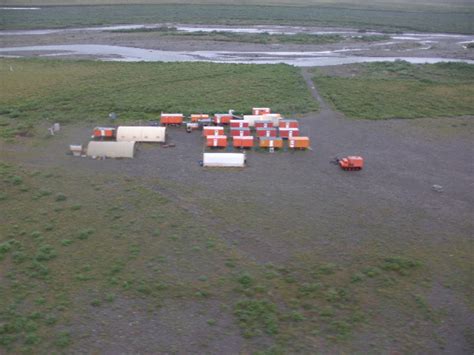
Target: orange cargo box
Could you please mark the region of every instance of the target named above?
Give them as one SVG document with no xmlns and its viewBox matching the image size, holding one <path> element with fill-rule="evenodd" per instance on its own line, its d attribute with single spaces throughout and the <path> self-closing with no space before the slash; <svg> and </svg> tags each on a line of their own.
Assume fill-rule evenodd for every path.
<svg viewBox="0 0 474 355">
<path fill-rule="evenodd" d="M 233 146 L 237 148 L 249 148 L 253 146 L 253 142 L 254 138 L 253 136 L 236 136 L 234 137 L 233 138 Z"/>
<path fill-rule="evenodd" d="M 202 119 L 208 119 L 209 117 L 209 115 L 207 114 L 191 114 L 191 122 L 197 122 Z"/>
<path fill-rule="evenodd" d="M 288 142 L 289 148 L 296 149 L 305 149 L 309 148 L 310 144 L 310 140 L 309 137 L 292 137 L 294 138 L 289 138 Z"/>
<path fill-rule="evenodd" d="M 269 108 L 252 108 L 252 115 L 260 115 L 269 114 L 271 113 L 271 109 Z"/>
<path fill-rule="evenodd" d="M 246 128 L 231 128 L 230 132 L 231 136 L 251 136 L 251 132 L 249 128 L 248 127 Z"/>
<path fill-rule="evenodd" d="M 233 117 L 231 114 L 215 114 L 214 117 L 214 123 L 217 124 L 229 124 Z"/>
<path fill-rule="evenodd" d="M 224 128 L 219 126 L 205 126 L 207 127 L 203 127 L 203 136 L 207 136 L 206 137 L 211 135 L 212 136 L 223 135 L 224 133 Z"/>
<path fill-rule="evenodd" d="M 261 137 L 259 141 L 259 146 L 262 148 L 282 148 L 283 146 L 283 142 L 282 138 L 278 137 Z"/>
<path fill-rule="evenodd" d="M 223 135 L 216 135 L 212 136 L 207 136 L 206 140 L 208 141 L 206 143 L 207 147 L 216 147 L 223 148 L 227 147 L 227 136 Z"/>
<path fill-rule="evenodd" d="M 183 120 L 183 114 L 175 113 L 170 113 L 172 114 L 166 113 L 162 113 L 161 116 L 160 123 L 166 125 L 178 125 L 182 124 Z"/>
<path fill-rule="evenodd" d="M 241 120 L 230 120 L 230 127 L 233 128 L 248 128 L 249 126 L 249 122 Z"/>
<path fill-rule="evenodd" d="M 299 126 L 299 124 L 297 120 L 284 119 L 279 121 L 279 127 L 282 128 L 298 128 Z"/>
<path fill-rule="evenodd" d="M 299 129 L 297 128 L 279 128 L 280 137 L 286 139 L 299 136 Z"/>
</svg>

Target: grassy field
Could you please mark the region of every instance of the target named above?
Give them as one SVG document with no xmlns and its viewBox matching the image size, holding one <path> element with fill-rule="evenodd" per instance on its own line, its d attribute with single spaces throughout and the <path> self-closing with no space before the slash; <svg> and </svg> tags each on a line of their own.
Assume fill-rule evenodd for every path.
<svg viewBox="0 0 474 355">
<path fill-rule="evenodd" d="M 363 5 L 326 4 L 318 6 L 263 6 L 195 5 L 148 5 L 84 6 L 60 6 L 45 8 L 35 11 L 2 11 L 2 19 L 0 29 L 47 28 L 107 25 L 123 23 L 164 23 L 168 22 L 214 24 L 266 24 L 316 26 L 332 26 L 353 27 L 363 29 L 376 29 L 390 31 L 419 31 L 465 33 L 473 33 L 472 20 L 474 10 L 471 6 L 448 8 L 440 5 L 431 7 L 407 6 L 390 7 Z"/>
<path fill-rule="evenodd" d="M 322 68 L 314 69 L 315 76 L 314 80 L 323 97 L 337 109 L 350 117 L 372 119 L 405 118 L 428 117 L 449 117 L 467 115 L 474 115 L 474 65 L 453 63 L 428 65 L 414 65 L 401 61 L 391 63 L 374 63 L 333 68 Z"/>
<path fill-rule="evenodd" d="M 0 164 L 1 207 L 0 242 L 0 351 L 41 353 L 63 351 L 81 341 L 77 315 L 85 315 L 112 309 L 115 302 L 145 304 L 150 315 L 165 307 L 170 302 L 191 302 L 197 305 L 215 302 L 222 305 L 219 315 L 209 315 L 204 326 L 211 335 L 228 334 L 229 330 L 221 329 L 222 320 L 230 316 L 248 351 L 267 351 L 271 353 L 314 352 L 321 343 L 327 349 L 344 349 L 350 342 L 354 333 L 373 331 L 379 324 L 377 313 L 387 305 L 422 324 L 436 324 L 442 315 L 427 304 L 426 297 L 430 290 L 432 271 L 417 258 L 425 258 L 424 254 L 415 256 L 382 253 L 375 248 L 367 249 L 361 254 L 355 250 L 350 262 L 332 263 L 317 255 L 303 255 L 289 263 L 258 264 L 239 253 L 237 246 L 226 244 L 219 234 L 230 216 L 221 201 L 207 202 L 201 199 L 202 206 L 213 205 L 210 210 L 223 220 L 217 225 L 193 215 L 151 187 L 157 185 L 168 186 L 164 181 L 67 171 L 42 169 L 32 170 L 9 164 Z M 247 203 L 243 214 L 239 216 L 240 207 L 234 204 L 233 212 L 253 229 L 253 206 Z M 458 289 L 454 281 L 466 275 L 462 273 L 450 281 L 453 288 Z M 403 339 L 408 350 L 411 337 L 407 334 Z"/>
<path fill-rule="evenodd" d="M 95 121 L 106 118 L 110 112 L 115 112 L 124 120 L 137 120 L 142 119 L 157 120 L 161 112 L 181 112 L 186 114 L 203 112 L 207 113 L 226 112 L 231 108 L 240 113 L 248 113 L 252 106 L 273 107 L 275 111 L 288 114 L 313 111 L 317 109 L 317 105 L 312 98 L 297 68 L 285 65 L 236 65 L 201 63 L 138 63 L 134 64 L 112 63 L 103 63 L 90 61 L 11 60 L 2 59 L 0 63 L 0 74 L 2 78 L 2 93 L 0 97 L 0 111 L 2 135 L 7 136 L 30 129 L 34 124 L 51 121 L 67 122 L 82 121 Z"/>
</svg>

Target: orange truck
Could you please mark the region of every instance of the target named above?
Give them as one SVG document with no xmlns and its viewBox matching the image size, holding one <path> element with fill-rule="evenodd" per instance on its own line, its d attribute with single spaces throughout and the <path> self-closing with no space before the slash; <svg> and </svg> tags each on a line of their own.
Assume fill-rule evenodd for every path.
<svg viewBox="0 0 474 355">
<path fill-rule="evenodd" d="M 223 148 L 227 147 L 227 136 L 223 135 L 212 135 L 206 137 L 206 146 L 208 147 Z"/>
<path fill-rule="evenodd" d="M 308 149 L 310 146 L 310 141 L 309 137 L 293 137 L 288 139 L 288 144 L 289 148 L 296 149 Z"/>
<path fill-rule="evenodd" d="M 161 116 L 160 121 L 162 125 L 181 125 L 183 122 L 183 114 L 179 113 L 162 113 Z"/>
<path fill-rule="evenodd" d="M 238 148 L 249 148 L 253 147 L 254 136 L 234 136 L 233 139 L 233 147 Z"/>
<path fill-rule="evenodd" d="M 270 148 L 281 149 L 283 146 L 283 142 L 282 138 L 278 137 L 263 137 L 259 139 L 259 144 L 260 148 Z"/>
<path fill-rule="evenodd" d="M 362 170 L 362 169 L 364 165 L 364 159 L 360 156 L 349 156 L 339 159 L 340 158 L 335 158 L 339 165 L 343 170 L 350 171 L 355 171 Z"/>
</svg>

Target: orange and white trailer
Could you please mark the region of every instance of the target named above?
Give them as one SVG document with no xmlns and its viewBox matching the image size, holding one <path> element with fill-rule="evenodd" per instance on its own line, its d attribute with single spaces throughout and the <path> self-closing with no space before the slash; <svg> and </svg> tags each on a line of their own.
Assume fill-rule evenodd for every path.
<svg viewBox="0 0 474 355">
<path fill-rule="evenodd" d="M 255 121 L 255 123 L 254 124 L 256 129 L 261 128 L 273 128 L 274 126 L 273 121 L 271 120 L 263 120 L 259 121 Z"/>
<path fill-rule="evenodd" d="M 99 140 L 107 140 L 114 139 L 116 136 L 116 128 L 114 127 L 96 127 L 93 129 L 93 133 L 91 138 Z"/>
<path fill-rule="evenodd" d="M 230 133 L 232 137 L 239 136 L 251 136 L 251 132 L 249 128 L 248 127 L 246 128 L 231 128 Z"/>
<path fill-rule="evenodd" d="M 271 109 L 269 108 L 252 108 L 252 115 L 260 115 L 269 114 L 271 113 Z"/>
<path fill-rule="evenodd" d="M 206 136 L 211 136 L 224 135 L 224 127 L 218 126 L 205 126 L 207 127 L 203 127 L 203 136 L 208 137 Z"/>
<path fill-rule="evenodd" d="M 264 137 L 276 137 L 277 135 L 277 129 L 275 128 L 257 128 L 256 131 L 257 135 L 259 138 Z"/>
<path fill-rule="evenodd" d="M 221 124 L 228 125 L 233 118 L 233 117 L 231 114 L 215 114 L 214 117 L 214 123 L 217 124 Z"/>
<path fill-rule="evenodd" d="M 227 136 L 225 135 L 215 135 L 213 136 L 207 136 L 206 141 L 206 146 L 208 147 L 223 148 L 227 147 Z"/>
<path fill-rule="evenodd" d="M 254 136 L 234 136 L 233 139 L 233 147 L 238 148 L 249 148 L 253 147 Z"/>
<path fill-rule="evenodd" d="M 230 120 L 230 127 L 233 128 L 247 128 L 249 127 L 249 123 L 245 121 L 241 120 Z"/>
<path fill-rule="evenodd" d="M 270 148 L 281 149 L 283 146 L 283 142 L 282 138 L 278 137 L 263 137 L 259 140 L 259 144 L 260 148 Z"/>
<path fill-rule="evenodd" d="M 161 116 L 160 121 L 162 125 L 181 125 L 183 122 L 183 118 L 184 118 L 183 114 L 179 113 L 162 113 Z"/>
<path fill-rule="evenodd" d="M 279 121 L 279 128 L 299 128 L 299 123 L 297 120 L 291 119 L 283 119 Z"/>
<path fill-rule="evenodd" d="M 299 128 L 279 128 L 279 133 L 281 138 L 287 139 L 299 136 Z"/>
<path fill-rule="evenodd" d="M 288 144 L 289 148 L 296 149 L 308 149 L 310 146 L 310 141 L 309 137 L 294 137 L 288 139 Z"/>
<path fill-rule="evenodd" d="M 191 122 L 196 123 L 203 119 L 208 119 L 209 117 L 209 115 L 207 114 L 191 114 L 190 119 L 191 117 Z"/>
</svg>

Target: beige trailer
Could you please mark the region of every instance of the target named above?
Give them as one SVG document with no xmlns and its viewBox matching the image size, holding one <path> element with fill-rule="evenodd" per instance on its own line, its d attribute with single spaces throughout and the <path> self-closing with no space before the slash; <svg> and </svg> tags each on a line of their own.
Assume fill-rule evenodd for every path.
<svg viewBox="0 0 474 355">
<path fill-rule="evenodd" d="M 133 158 L 135 150 L 135 142 L 124 142 L 102 141 L 90 141 L 87 148 L 87 156 L 95 158 Z"/>
<path fill-rule="evenodd" d="M 166 127 L 144 126 L 119 126 L 117 129 L 117 142 L 124 141 L 147 142 L 166 142 Z"/>
</svg>

